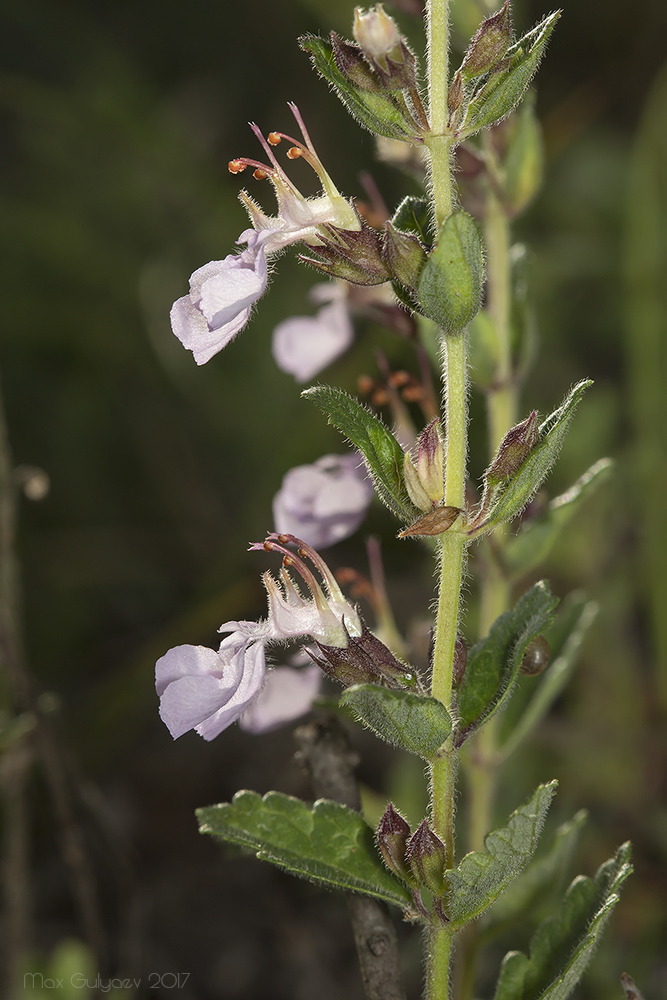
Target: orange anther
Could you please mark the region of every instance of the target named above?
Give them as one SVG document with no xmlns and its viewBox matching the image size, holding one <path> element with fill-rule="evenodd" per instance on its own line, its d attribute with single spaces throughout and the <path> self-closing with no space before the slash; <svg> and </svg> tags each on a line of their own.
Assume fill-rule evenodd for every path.
<svg viewBox="0 0 667 1000">
<path fill-rule="evenodd" d="M 275 146 L 279 144 L 282 140 L 282 136 L 276 132 L 272 132 L 268 134 L 267 138 L 270 145 Z"/>
<path fill-rule="evenodd" d="M 287 155 L 288 158 L 293 159 L 299 158 L 302 154 L 302 149 L 297 146 L 293 146 L 288 150 Z"/>
<path fill-rule="evenodd" d="M 257 180 L 262 180 L 266 179 L 268 175 L 267 171 L 262 169 L 258 168 L 253 171 L 253 177 Z"/>
<path fill-rule="evenodd" d="M 239 160 L 231 160 L 228 164 L 228 170 L 233 174 L 242 173 L 246 168 L 246 164 Z"/>
</svg>

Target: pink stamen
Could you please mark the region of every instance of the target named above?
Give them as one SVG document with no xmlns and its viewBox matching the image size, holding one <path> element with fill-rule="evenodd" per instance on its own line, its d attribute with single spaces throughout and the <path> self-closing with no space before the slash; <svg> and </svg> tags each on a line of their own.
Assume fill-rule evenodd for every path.
<svg viewBox="0 0 667 1000">
<path fill-rule="evenodd" d="M 317 159 L 317 155 L 304 122 L 297 106 L 292 102 L 288 102 L 288 105 L 298 125 L 307 146 L 313 156 Z"/>
<path fill-rule="evenodd" d="M 242 172 L 248 167 L 252 167 L 259 171 L 266 177 L 276 172 L 269 166 L 251 158 L 242 157 L 229 161 L 228 168 L 232 174 L 237 174 Z"/>
</svg>

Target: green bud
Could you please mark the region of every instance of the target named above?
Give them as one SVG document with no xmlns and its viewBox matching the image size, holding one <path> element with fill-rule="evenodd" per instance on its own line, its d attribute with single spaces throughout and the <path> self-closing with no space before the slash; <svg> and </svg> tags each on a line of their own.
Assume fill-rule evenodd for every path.
<svg viewBox="0 0 667 1000">
<path fill-rule="evenodd" d="M 397 208 L 391 221 L 394 227 L 403 232 L 410 232 L 417 236 L 423 245 L 430 246 L 431 241 L 429 232 L 430 218 L 430 207 L 427 199 L 413 196 L 406 196 Z"/>
<path fill-rule="evenodd" d="M 460 69 L 462 75 L 466 80 L 485 74 L 498 64 L 505 55 L 511 42 L 512 32 L 510 5 L 510 0 L 506 0 L 502 8 L 483 22 L 474 36 L 466 53 Z"/>
<path fill-rule="evenodd" d="M 418 286 L 418 295 L 421 308 L 425 315 L 436 322 L 448 335 L 460 334 L 479 309 L 484 271 L 481 240 L 477 226 L 471 216 L 460 210 L 450 215 L 442 225 L 435 249 L 428 257 L 421 273 Z"/>
<path fill-rule="evenodd" d="M 423 486 L 418 472 L 409 453 L 407 451 L 404 456 L 404 466 L 403 470 L 406 487 L 410 498 L 415 506 L 424 511 L 429 511 L 433 508 L 431 501 Z"/>
<path fill-rule="evenodd" d="M 414 875 L 421 885 L 426 886 L 437 898 L 443 894 L 445 887 L 445 877 L 446 851 L 443 843 L 431 829 L 425 819 L 410 840 L 407 846 L 407 859 Z"/>
<path fill-rule="evenodd" d="M 418 279 L 427 257 L 426 252 L 417 236 L 412 233 L 405 233 L 395 228 L 391 221 L 386 221 L 385 226 L 385 231 L 382 255 L 387 266 L 393 277 L 402 284 L 411 289 L 416 290 Z"/>
</svg>

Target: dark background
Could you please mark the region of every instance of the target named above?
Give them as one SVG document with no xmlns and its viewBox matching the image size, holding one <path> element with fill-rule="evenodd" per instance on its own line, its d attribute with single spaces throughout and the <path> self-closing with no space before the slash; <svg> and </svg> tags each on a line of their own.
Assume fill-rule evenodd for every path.
<svg viewBox="0 0 667 1000">
<path fill-rule="evenodd" d="M 174 995 L 149 974 L 192 973 L 179 999 L 362 997 L 344 903 L 247 857 L 225 853 L 197 834 L 194 807 L 227 799 L 240 787 L 310 795 L 288 730 L 254 738 L 234 728 L 209 745 L 190 733 L 174 744 L 157 716 L 152 669 L 156 658 L 177 642 L 214 644 L 220 621 L 263 614 L 262 559 L 245 548 L 271 527 L 270 501 L 288 468 L 342 446 L 270 358 L 270 330 L 283 317 L 312 310 L 305 295 L 317 277 L 285 255 L 249 329 L 204 368 L 197 368 L 169 331 L 168 310 L 194 268 L 228 253 L 246 221 L 227 160 L 259 153 L 246 121 L 291 132 L 287 100 L 297 101 L 328 171 L 346 195 L 363 195 L 359 172 L 370 170 L 390 208 L 415 186 L 374 157 L 374 146 L 312 72 L 295 39 L 305 31 L 350 33 L 351 7 L 340 0 L 257 0 L 253 3 L 3 0 L 0 69 L 2 333 L 0 371 L 14 462 L 46 470 L 52 487 L 42 502 L 21 501 L 18 547 L 22 580 L 22 621 L 28 662 L 49 719 L 71 814 L 65 822 L 36 748 L 27 786 L 30 943 L 25 969 L 82 968 L 142 977 L 141 997 Z M 545 569 L 559 595 L 583 586 L 602 606 L 570 690 L 502 780 L 499 820 L 524 799 L 538 780 L 561 780 L 554 822 L 585 806 L 591 814 L 576 868 L 589 874 L 625 839 L 634 840 L 636 870 L 579 996 L 621 997 L 618 975 L 627 969 L 651 1000 L 665 981 L 667 827 L 664 724 L 666 713 L 664 495 L 664 260 L 667 79 L 661 72 L 667 14 L 658 0 L 623 6 L 580 0 L 567 6 L 539 74 L 538 109 L 544 124 L 547 164 L 544 189 L 517 229 L 534 253 L 532 280 L 541 346 L 525 392 L 525 407 L 548 412 L 575 380 L 595 378 L 548 488 L 553 494 L 565 488 L 602 454 L 618 459 L 616 477 L 582 512 Z M 411 547 L 388 544 L 387 567 L 402 626 L 432 598 L 430 571 Z M 401 342 L 379 327 L 360 326 L 354 348 L 327 372 L 327 379 L 352 391 L 359 372 L 375 373 L 374 349 L 380 345 L 397 364 L 411 362 Z M 358 733 L 362 779 L 371 791 L 408 796 L 415 770 Z M 73 940 L 97 944 L 62 851 L 73 823 L 85 857 L 83 885 L 103 923 L 103 959 L 62 947 Z M 419 994 L 419 935 L 401 927 L 411 997 Z M 484 463 L 482 402 L 473 398 L 473 473 Z M 516 5 L 515 26 L 524 31 L 548 11 L 533 0 Z M 332 551 L 331 564 L 366 566 L 351 541 Z M 364 530 L 394 534 L 391 518 L 375 507 Z M 457 14 L 457 39 L 482 16 L 464 3 Z M 398 14 L 420 49 L 418 19 Z M 256 184 L 253 191 L 272 212 L 271 191 Z M 468 599 L 474 617 L 474 581 Z"/>
</svg>

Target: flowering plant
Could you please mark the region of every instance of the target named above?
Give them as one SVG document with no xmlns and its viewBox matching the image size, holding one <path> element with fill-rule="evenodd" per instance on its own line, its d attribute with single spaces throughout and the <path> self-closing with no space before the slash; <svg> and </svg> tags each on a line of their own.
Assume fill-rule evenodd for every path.
<svg viewBox="0 0 667 1000">
<path fill-rule="evenodd" d="M 290 319 L 274 333 L 275 360 L 301 382 L 312 377 L 351 342 L 348 286 L 378 292 L 373 309 L 404 309 L 420 366 L 419 378 L 381 371 L 395 427 L 340 389 L 319 384 L 304 392 L 359 453 L 291 470 L 274 502 L 275 531 L 251 549 L 282 556 L 279 578 L 264 573 L 269 613 L 261 622 L 227 621 L 219 650 L 181 645 L 162 656 L 155 667 L 160 713 L 174 739 L 192 728 L 209 741 L 237 720 L 254 732 L 299 717 L 316 697 L 321 673 L 345 687 L 337 707 L 385 741 L 421 758 L 429 772 L 430 809 L 414 829 L 393 802 L 386 804 L 372 837 L 344 754 L 322 766 L 321 734 L 333 721 L 299 732 L 318 800 L 313 807 L 280 793 L 239 792 L 232 802 L 198 810 L 201 831 L 243 847 L 303 877 L 366 897 L 351 906 L 365 988 L 371 998 L 403 997 L 392 926 L 378 901 L 392 904 L 426 929 L 426 995 L 433 1000 L 474 995 L 480 950 L 534 901 L 552 894 L 581 825 L 581 816 L 562 826 L 539 864 L 530 866 L 557 783 L 548 780 L 494 830 L 494 777 L 503 761 L 525 740 L 560 692 L 592 616 L 592 604 L 579 596 L 561 613 L 546 580 L 527 587 L 527 578 L 560 534 L 568 516 L 604 478 L 610 463 L 599 462 L 570 490 L 531 518 L 528 505 L 549 474 L 589 381 L 576 384 L 548 417 L 519 417 L 519 390 L 526 375 L 521 340 L 528 335 L 512 312 L 511 224 L 539 187 L 539 131 L 528 89 L 559 16 L 558 11 L 515 40 L 509 1 L 482 22 L 453 73 L 449 73 L 448 2 L 432 0 L 427 4 L 428 62 L 426 82 L 407 40 L 380 4 L 355 14 L 353 39 L 305 37 L 300 41 L 316 68 L 363 127 L 379 138 L 408 147 L 427 177 L 424 197 L 407 196 L 390 217 L 373 219 L 339 193 L 318 157 L 299 110 L 290 104 L 302 138 L 252 128 L 269 162 L 236 157 L 228 166 L 234 175 L 250 168 L 274 187 L 279 213 L 270 218 L 244 190 L 240 196 L 253 224 L 238 237 L 246 249 L 199 268 L 170 314 L 174 332 L 199 364 L 207 363 L 244 327 L 268 283 L 267 259 L 297 242 L 308 249 L 301 259 L 336 280 L 316 319 Z M 418 665 L 418 652 L 397 629 L 377 569 L 371 589 L 377 621 L 369 627 L 317 551 L 356 531 L 363 518 L 372 490 L 398 520 L 398 536 L 435 551 L 439 585 L 428 663 Z M 591 878 L 577 879 L 524 951 L 509 950 L 498 969 L 494 1000 L 563 1000 L 580 979 L 630 869 L 627 843 Z M 467 482 L 469 379 L 486 394 L 490 456 L 478 491 Z M 473 542 L 480 595 L 479 639 L 465 642 L 461 594 Z M 322 183 L 318 197 L 302 197 L 273 152 L 285 139 L 288 159 L 304 158 Z M 269 645 L 298 639 L 311 666 L 267 670 L 264 652 Z M 470 801 L 465 853 L 457 853 L 455 839 L 456 780 L 462 767 Z M 456 193 L 452 174 L 456 156 L 474 162 L 471 190 Z M 381 928 L 383 948 L 371 948 L 368 925 Z M 441 411 L 431 382 L 439 376 L 445 404 Z M 420 429 L 408 404 L 419 408 Z"/>
</svg>

